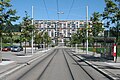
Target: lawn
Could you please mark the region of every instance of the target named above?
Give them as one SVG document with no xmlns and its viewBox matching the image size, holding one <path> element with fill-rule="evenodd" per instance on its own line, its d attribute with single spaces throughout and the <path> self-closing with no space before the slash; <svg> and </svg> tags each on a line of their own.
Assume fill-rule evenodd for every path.
<svg viewBox="0 0 120 80">
<path fill-rule="evenodd" d="M 7 46 L 11 46 L 11 44 L 3 43 L 2 42 L 2 47 Z M 1 47 L 1 43 L 0 45 Z"/>
<path fill-rule="evenodd" d="M 88 50 L 93 52 L 96 51 L 97 53 L 101 53 L 102 52 L 103 53 L 105 49 L 103 48 L 97 48 L 95 49 L 97 50 L 93 49 L 93 47 L 89 47 L 91 48 L 88 48 Z M 116 55 L 120 56 L 120 46 L 118 49 L 118 54 Z M 84 48 L 85 51 L 87 49 L 85 48 Z M 108 49 L 105 50 L 108 51 Z M 82 49 L 83 51 L 83 48 L 81 48 Z"/>
</svg>

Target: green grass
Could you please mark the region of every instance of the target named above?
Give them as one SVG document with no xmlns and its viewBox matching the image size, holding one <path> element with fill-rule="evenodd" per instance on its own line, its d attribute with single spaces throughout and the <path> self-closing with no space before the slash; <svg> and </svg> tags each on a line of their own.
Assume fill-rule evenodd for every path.
<svg viewBox="0 0 120 80">
<path fill-rule="evenodd" d="M 101 51 L 104 52 L 104 48 L 96 48 L 96 52 L 99 53 L 101 53 Z M 89 50 L 87 51 L 91 51 L 94 52 L 94 51 L 93 47 L 91 47 L 87 49 Z M 118 47 L 118 54 L 116 55 L 120 56 L 120 49 Z M 83 49 L 86 50 L 86 48 L 81 48 L 83 51 Z M 106 52 L 108 50 L 107 48 Z"/>
<path fill-rule="evenodd" d="M 118 54 L 116 55 L 120 56 L 120 49 L 118 49 Z"/>
<path fill-rule="evenodd" d="M 9 46 L 11 46 L 11 44 L 3 43 L 2 42 L 2 47 Z M 1 47 L 1 43 L 0 45 Z"/>
</svg>

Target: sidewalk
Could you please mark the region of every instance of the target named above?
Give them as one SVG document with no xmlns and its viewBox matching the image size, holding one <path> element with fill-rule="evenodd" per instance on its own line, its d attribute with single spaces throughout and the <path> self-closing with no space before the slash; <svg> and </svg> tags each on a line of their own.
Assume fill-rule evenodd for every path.
<svg viewBox="0 0 120 80">
<path fill-rule="evenodd" d="M 24 56 L 20 55 L 19 57 L 17 54 L 20 54 L 15 52 L 16 53 L 12 53 L 13 56 L 8 59 L 10 60 L 6 60 L 5 62 L 5 60 L 0 63 L 0 75 L 7 72 L 8 71 L 17 67 L 18 66 L 25 64 L 26 66 L 26 63 L 35 59 L 40 56 L 43 57 L 41 56 L 45 56 L 42 54 L 48 51 L 48 50 L 52 50 L 50 49 L 46 50 L 41 50 L 43 51 L 39 50 L 34 51 L 34 54 L 31 55 L 30 53 L 26 53 L 28 54 Z M 3 59 L 6 58 L 8 57 L 3 57 Z"/>
<path fill-rule="evenodd" d="M 108 60 L 104 58 L 101 57 L 101 55 L 96 53 L 95 55 L 93 52 L 88 52 L 88 53 L 87 55 L 85 50 L 83 53 L 83 50 L 80 50 L 74 53 L 75 54 L 85 61 L 96 69 L 104 74 L 110 76 L 108 77 L 112 77 L 112 79 L 119 80 L 120 80 L 120 57 L 118 57 L 118 59 L 116 63 L 112 60 Z"/>
</svg>

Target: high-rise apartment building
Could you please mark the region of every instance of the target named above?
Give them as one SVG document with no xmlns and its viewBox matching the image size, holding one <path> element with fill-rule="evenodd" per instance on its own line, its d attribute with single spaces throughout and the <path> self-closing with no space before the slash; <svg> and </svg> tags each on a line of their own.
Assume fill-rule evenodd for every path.
<svg viewBox="0 0 120 80">
<path fill-rule="evenodd" d="M 64 41 L 67 41 L 65 40 L 69 41 L 71 37 L 72 32 L 73 33 L 76 33 L 78 29 L 85 28 L 86 26 L 86 21 L 82 20 L 58 20 L 60 21 L 56 20 L 35 20 L 34 23 L 37 28 L 41 31 L 47 31 L 49 35 L 52 39 L 53 43 L 59 42 L 60 43 L 64 43 Z M 89 22 L 90 24 L 90 21 Z"/>
</svg>

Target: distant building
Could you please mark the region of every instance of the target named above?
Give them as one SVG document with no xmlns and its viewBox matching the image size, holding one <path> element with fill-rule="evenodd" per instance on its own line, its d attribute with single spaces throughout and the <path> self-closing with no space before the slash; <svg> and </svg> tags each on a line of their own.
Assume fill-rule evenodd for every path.
<svg viewBox="0 0 120 80">
<path fill-rule="evenodd" d="M 60 21 L 56 20 L 35 20 L 34 23 L 37 28 L 41 31 L 47 31 L 49 35 L 52 39 L 53 43 L 57 43 L 56 42 L 57 39 L 59 43 L 64 43 L 64 41 L 69 41 L 71 37 L 72 32 L 73 33 L 76 33 L 78 29 L 85 28 L 86 26 L 86 21 L 84 20 L 58 20 Z M 88 22 L 91 23 L 91 21 Z"/>
</svg>

